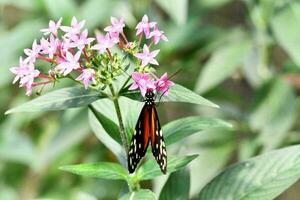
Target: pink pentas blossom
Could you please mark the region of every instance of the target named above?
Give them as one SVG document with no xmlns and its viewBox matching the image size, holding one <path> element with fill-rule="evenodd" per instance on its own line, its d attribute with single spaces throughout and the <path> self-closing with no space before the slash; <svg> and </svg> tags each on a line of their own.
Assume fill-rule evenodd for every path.
<svg viewBox="0 0 300 200">
<path fill-rule="evenodd" d="M 41 46 L 37 44 L 37 42 L 35 39 L 32 45 L 32 49 L 24 49 L 24 53 L 28 56 L 25 60 L 27 62 L 35 63 L 33 62 L 35 62 L 37 57 L 38 57 L 41 50 Z"/>
<path fill-rule="evenodd" d="M 75 16 L 74 18 L 73 16 L 71 23 L 71 27 L 67 26 L 62 26 L 60 27 L 63 32 L 64 30 L 65 34 L 66 32 L 65 37 L 67 37 L 72 39 L 77 36 L 77 34 L 80 34 L 81 30 L 84 26 L 85 24 L 85 20 L 83 20 L 79 22 L 78 21 Z"/>
<path fill-rule="evenodd" d="M 81 52 L 79 51 L 74 55 L 68 51 L 67 50 L 65 59 L 60 60 L 58 65 L 54 68 L 56 69 L 65 76 L 67 75 L 74 70 L 80 68 L 79 60 L 81 55 Z"/>
<path fill-rule="evenodd" d="M 113 40 L 111 38 L 108 32 L 106 35 L 103 35 L 99 33 L 98 34 L 97 32 L 96 37 L 98 43 L 96 45 L 92 46 L 92 49 L 97 50 L 102 54 L 103 53 L 108 49 L 112 48 L 115 44 Z"/>
<path fill-rule="evenodd" d="M 155 81 L 156 90 L 157 92 L 161 92 L 165 95 L 168 95 L 168 91 L 170 87 L 174 85 L 174 83 L 168 79 L 167 73 L 164 73 L 160 78 Z"/>
<path fill-rule="evenodd" d="M 140 35 L 143 31 L 147 39 L 148 37 L 149 39 L 150 33 L 150 29 L 154 27 L 157 23 L 155 22 L 149 22 L 148 17 L 147 15 L 144 15 L 141 22 L 138 23 L 136 27 L 136 35 Z"/>
<path fill-rule="evenodd" d="M 26 89 L 26 95 L 31 95 L 32 91 L 32 86 L 34 82 L 34 78 L 36 78 L 40 74 L 39 70 L 35 69 L 33 63 L 29 62 L 29 63 L 24 61 L 22 58 L 23 57 L 20 57 L 19 62 L 19 66 L 10 68 L 10 71 L 17 76 L 15 78 L 12 83 L 16 83 L 19 79 L 20 81 L 20 87 L 25 87 Z"/>
<path fill-rule="evenodd" d="M 49 39 L 42 38 L 40 42 L 41 53 L 43 54 L 47 54 L 49 58 L 51 58 L 52 59 L 57 51 L 58 46 L 59 44 L 59 40 L 56 38 L 51 34 L 49 38 Z"/>
<path fill-rule="evenodd" d="M 117 33 L 118 34 L 123 32 L 123 28 L 125 27 L 124 19 L 123 17 L 119 18 L 119 19 L 115 17 L 111 17 L 111 25 L 105 28 L 104 31 L 109 32 L 110 35 Z"/>
<path fill-rule="evenodd" d="M 133 84 L 129 87 L 129 90 L 135 90 L 139 88 L 141 92 L 142 96 L 146 96 L 145 95 L 148 89 L 155 91 L 155 82 L 152 80 L 151 79 L 149 74 L 147 73 L 143 73 L 133 72 L 132 75 L 133 80 L 134 80 Z"/>
<path fill-rule="evenodd" d="M 95 70 L 93 69 L 88 68 L 90 69 L 83 69 L 81 74 L 79 74 L 81 75 L 77 77 L 76 80 L 80 81 L 84 81 L 83 82 L 85 89 L 87 89 L 89 85 L 89 83 L 92 81 L 95 85 L 96 83 L 96 81 L 94 77 L 95 75 Z"/>
<path fill-rule="evenodd" d="M 150 53 L 149 47 L 145 44 L 144 43 L 143 52 L 141 53 L 137 53 L 133 55 L 138 58 L 142 61 L 142 62 L 141 66 L 143 67 L 150 63 L 151 64 L 155 65 L 159 65 L 156 59 L 155 58 L 159 52 L 161 50 L 155 50 L 151 52 Z"/>
<path fill-rule="evenodd" d="M 84 31 L 76 36 L 74 36 L 71 43 L 70 42 L 70 47 L 74 48 L 75 47 L 79 49 L 79 50 L 83 50 L 86 45 L 91 45 L 89 44 L 95 40 L 94 38 L 88 38 L 88 31 L 86 28 Z"/>
<path fill-rule="evenodd" d="M 62 18 L 61 18 L 55 23 L 54 21 L 50 20 L 49 23 L 48 28 L 42 29 L 39 31 L 44 32 L 44 35 L 47 35 L 52 34 L 56 36 L 57 38 L 58 33 L 58 29 L 60 28 L 62 20 Z"/>
<path fill-rule="evenodd" d="M 160 40 L 168 41 L 167 37 L 165 36 L 164 31 L 159 30 L 157 26 L 155 26 L 154 30 L 150 32 L 149 38 L 153 38 L 153 42 L 154 44 L 158 44 Z"/>
</svg>

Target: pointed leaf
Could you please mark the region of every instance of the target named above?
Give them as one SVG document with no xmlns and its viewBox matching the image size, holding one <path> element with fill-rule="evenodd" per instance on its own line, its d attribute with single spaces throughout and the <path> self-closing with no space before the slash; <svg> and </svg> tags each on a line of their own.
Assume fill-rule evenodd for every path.
<svg viewBox="0 0 300 200">
<path fill-rule="evenodd" d="M 122 163 L 125 167 L 127 163 L 125 153 L 121 145 L 117 142 L 106 132 L 101 124 L 98 120 L 95 114 L 90 110 L 89 113 L 89 123 L 93 131 L 98 139 L 115 155 L 120 163 Z"/>
<path fill-rule="evenodd" d="M 20 112 L 33 112 L 40 111 L 59 110 L 63 110 L 71 108 L 78 107 L 86 106 L 94 101 L 106 97 L 94 91 L 86 90 L 81 87 L 69 87 L 67 88 L 59 89 L 36 98 L 30 101 L 16 107 L 7 111 L 5 114 Z"/>
<path fill-rule="evenodd" d="M 161 102 L 181 102 L 197 104 L 207 106 L 214 107 L 218 108 L 219 106 L 213 103 L 199 95 L 192 91 L 178 84 L 176 84 L 170 88 L 169 93 L 168 95 L 161 98 Z M 142 99 L 140 93 L 141 92 L 136 91 L 132 92 L 128 92 L 122 95 L 134 100 L 141 101 Z M 157 101 L 159 100 L 158 98 Z"/>
<path fill-rule="evenodd" d="M 230 128 L 233 126 L 232 125 L 224 121 L 217 119 L 200 117 L 198 116 L 191 116 L 193 117 L 188 117 L 179 119 L 171 122 L 163 126 L 162 130 L 164 135 L 165 140 L 167 145 L 175 143 L 180 140 L 184 138 L 200 131 L 212 128 Z"/>
<path fill-rule="evenodd" d="M 235 69 L 241 65 L 245 57 L 250 53 L 251 47 L 251 43 L 249 39 L 241 32 L 237 37 L 242 37 L 240 38 L 232 38 L 233 41 L 229 41 L 227 45 L 224 45 L 215 51 L 210 60 L 206 64 L 203 69 L 197 82 L 197 86 L 196 91 L 203 93 L 211 89 L 223 81 L 228 77 L 231 76 Z"/>
<path fill-rule="evenodd" d="M 156 0 L 156 1 L 166 13 L 168 13 L 173 20 L 179 25 L 181 25 L 185 23 L 187 18 L 188 4 L 188 0 Z"/>
<path fill-rule="evenodd" d="M 144 164 L 138 169 L 137 176 L 139 180 L 149 180 L 157 176 L 163 175 L 158 165 L 155 160 L 151 159 Z M 199 156 L 197 155 L 192 155 L 188 156 L 168 156 L 168 161 L 167 172 L 170 173 L 176 171 L 185 166 L 197 157 Z"/>
<path fill-rule="evenodd" d="M 240 162 L 226 169 L 205 186 L 200 193 L 198 199 L 201 200 L 222 200 L 226 199 L 231 200 L 248 200 L 252 199 L 259 200 L 272 200 L 298 180 L 300 177 L 300 145 L 293 146 L 273 151 L 250 159 L 243 162 Z"/>
<path fill-rule="evenodd" d="M 274 34 L 278 42 L 284 49 L 289 55 L 297 65 L 299 68 L 300 64 L 300 45 L 299 41 L 300 39 L 300 35 L 298 34 L 300 31 L 299 22 L 300 24 L 300 14 L 299 16 L 300 9 L 300 5 L 299 1 L 291 1 L 294 3 L 290 3 L 283 9 L 277 14 L 273 17 L 271 23 Z"/>
<path fill-rule="evenodd" d="M 117 124 L 114 121 L 107 117 L 103 114 L 97 110 L 96 109 L 93 105 L 89 105 L 89 108 L 100 123 L 105 131 L 116 141 L 120 144 L 121 144 L 120 134 L 119 132 L 119 128 Z"/>
<path fill-rule="evenodd" d="M 190 183 L 190 171 L 188 168 L 184 168 L 182 169 L 172 173 L 169 177 L 167 181 L 163 187 L 159 197 L 159 200 L 175 200 L 190 199 L 189 197 Z"/>
<path fill-rule="evenodd" d="M 91 177 L 107 179 L 114 180 L 127 180 L 127 176 L 128 174 L 126 170 L 120 165 L 115 163 L 105 162 L 100 162 L 98 163 L 90 163 L 73 165 L 69 165 L 60 167 L 59 169 L 79 175 Z"/>
</svg>

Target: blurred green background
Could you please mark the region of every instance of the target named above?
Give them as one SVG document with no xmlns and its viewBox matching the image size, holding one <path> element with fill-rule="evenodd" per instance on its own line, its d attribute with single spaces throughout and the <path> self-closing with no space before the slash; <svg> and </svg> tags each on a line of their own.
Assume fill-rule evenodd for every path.
<svg viewBox="0 0 300 200">
<path fill-rule="evenodd" d="M 7 109 L 28 100 L 23 89 L 11 84 L 13 77 L 8 69 L 18 63 L 18 59 L 24 48 L 29 47 L 35 38 L 41 38 L 42 34 L 39 30 L 47 26 L 50 19 L 56 20 L 63 16 L 63 23 L 67 25 L 73 16 L 87 21 L 86 25 L 91 34 L 96 29 L 101 29 L 109 24 L 110 16 L 124 16 L 127 24 L 126 32 L 132 39 L 135 35 L 134 27 L 144 14 L 148 14 L 151 20 L 158 21 L 159 27 L 166 32 L 169 42 L 160 44 L 160 49 L 158 75 L 166 71 L 171 74 L 179 69 L 183 69 L 173 80 L 195 91 L 219 105 L 221 109 L 215 109 L 186 104 L 162 104 L 158 107 L 162 123 L 184 116 L 197 115 L 219 117 L 235 125 L 233 130 L 216 129 L 197 134 L 185 139 L 180 146 L 171 146 L 167 152 L 175 152 L 179 151 L 199 154 L 198 158 L 190 164 L 191 174 L 191 196 L 197 195 L 202 187 L 224 168 L 233 163 L 280 147 L 300 143 L 299 107 L 300 71 L 300 0 L 138 0 L 0 0 L 0 111 L 0 200 L 42 198 L 65 199 L 117 199 L 126 185 L 119 182 L 80 177 L 57 170 L 59 166 L 74 163 L 105 161 L 116 161 L 115 157 L 104 147 L 91 130 L 88 123 L 86 109 L 75 109 L 57 112 L 3 115 Z M 299 200 L 300 192 L 300 182 L 280 196 L 279 200 Z M 152 189 L 156 192 L 160 191 L 166 177 L 161 177 L 152 182 L 143 182 L 143 187 Z M 72 84 L 68 82 L 60 82 L 53 88 L 49 86 L 43 89 L 42 93 Z"/>
</svg>

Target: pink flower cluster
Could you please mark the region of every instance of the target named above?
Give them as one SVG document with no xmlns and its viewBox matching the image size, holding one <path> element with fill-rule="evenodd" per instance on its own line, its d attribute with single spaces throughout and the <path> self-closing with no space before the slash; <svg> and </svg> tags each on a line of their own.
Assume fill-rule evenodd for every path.
<svg viewBox="0 0 300 200">
<path fill-rule="evenodd" d="M 169 88 L 174 85 L 174 83 L 168 79 L 167 73 L 165 73 L 159 78 L 153 79 L 150 75 L 149 73 L 143 73 L 133 72 L 132 75 L 134 82 L 130 87 L 129 90 L 133 90 L 140 89 L 142 96 L 145 96 L 146 93 L 149 89 L 153 91 L 154 92 L 160 92 L 164 95 L 168 95 Z"/>
<path fill-rule="evenodd" d="M 168 41 L 163 31 L 159 30 L 156 22 L 150 22 L 147 15 L 144 15 L 141 21 L 136 25 L 136 32 L 138 44 L 137 47 L 134 42 L 129 42 L 126 37 L 123 30 L 125 26 L 124 18 L 119 18 L 111 17 L 111 24 L 104 29 L 105 34 L 96 31 L 96 38 L 88 37 L 88 30 L 84 28 L 85 24 L 85 20 L 79 21 L 73 16 L 70 26 L 63 26 L 61 17 L 57 22 L 50 20 L 48 27 L 40 30 L 45 36 L 39 40 L 34 40 L 31 48 L 23 50 L 27 58 L 20 57 L 18 66 L 9 69 L 15 76 L 13 83 L 19 82 L 19 86 L 26 88 L 26 95 L 31 95 L 33 86 L 43 85 L 55 82 L 57 79 L 71 76 L 70 73 L 75 74 L 76 78 L 70 77 L 81 82 L 86 89 L 92 84 L 97 85 L 97 73 L 100 68 L 91 61 L 96 54 L 107 54 L 112 63 L 114 54 L 111 53 L 113 47 L 116 46 L 122 50 L 131 49 L 131 53 L 138 61 L 138 67 L 139 71 L 144 71 L 146 65 L 160 65 L 155 58 L 158 54 L 160 50 L 150 50 L 151 46 L 158 44 L 161 40 Z M 167 94 L 169 87 L 174 84 L 168 80 L 166 73 L 161 78 L 153 80 L 148 73 L 142 74 L 135 72 L 131 75 L 135 82 L 129 89 L 140 89 L 143 97 L 147 88 Z M 37 60 L 42 60 L 51 63 L 51 68 L 48 73 L 44 73 L 45 70 L 36 70 Z M 140 48 L 144 35 L 145 37 L 145 42 L 141 51 Z"/>
<path fill-rule="evenodd" d="M 32 87 L 43 84 L 47 84 L 54 81 L 51 75 L 44 74 L 35 68 L 36 61 L 39 59 L 46 61 L 54 65 L 54 71 L 56 71 L 63 76 L 66 76 L 75 70 L 82 74 L 76 79 L 82 80 L 86 88 L 88 87 L 89 81 L 94 81 L 93 77 L 91 78 L 91 74 L 95 74 L 94 69 L 89 69 L 92 73 L 87 74 L 81 65 L 80 60 L 88 45 L 96 39 L 92 38 L 88 38 L 88 29 L 83 29 L 86 21 L 78 21 L 74 16 L 71 22 L 71 26 L 61 26 L 62 18 L 55 22 L 51 20 L 49 23 L 49 27 L 41 30 L 47 38 L 43 38 L 38 42 L 34 41 L 31 49 L 25 49 L 24 52 L 27 57 L 23 60 L 22 56 L 20 59 L 19 66 L 11 68 L 10 71 L 16 75 L 16 77 L 13 82 L 20 80 L 20 87 L 26 87 L 26 95 L 31 95 L 32 91 Z M 35 78 L 47 79 L 47 81 L 37 83 L 33 82 Z M 64 33 L 60 37 L 59 30 L 60 30 Z"/>
</svg>

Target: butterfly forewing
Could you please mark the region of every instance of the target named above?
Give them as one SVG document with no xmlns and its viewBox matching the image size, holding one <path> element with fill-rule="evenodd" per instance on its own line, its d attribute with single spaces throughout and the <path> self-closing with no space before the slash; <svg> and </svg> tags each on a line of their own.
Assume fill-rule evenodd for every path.
<svg viewBox="0 0 300 200">
<path fill-rule="evenodd" d="M 129 149 L 128 158 L 128 169 L 130 173 L 134 172 L 137 166 L 140 161 L 144 156 L 146 152 L 149 141 L 149 133 L 150 129 L 149 125 L 149 119 L 150 115 L 149 110 L 146 105 L 145 105 L 142 110 L 138 119 L 131 141 Z"/>
<path fill-rule="evenodd" d="M 151 140 L 152 152 L 161 170 L 164 174 L 167 172 L 167 159 L 166 148 L 163 137 L 160 124 L 155 106 L 152 107 L 152 113 L 151 111 L 152 116 L 151 119 L 153 127 L 153 130 L 151 134 Z"/>
</svg>

